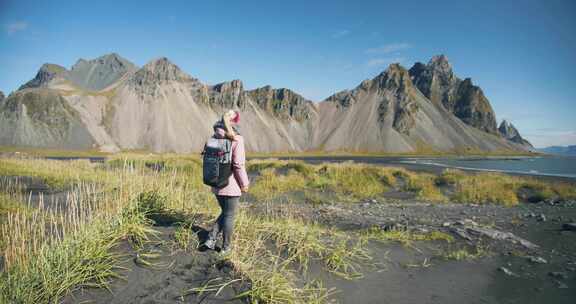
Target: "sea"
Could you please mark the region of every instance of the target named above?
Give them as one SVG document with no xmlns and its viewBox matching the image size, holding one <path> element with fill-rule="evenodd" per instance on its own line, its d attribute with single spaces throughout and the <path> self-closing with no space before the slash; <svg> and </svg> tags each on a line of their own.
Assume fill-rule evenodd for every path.
<svg viewBox="0 0 576 304">
<path fill-rule="evenodd" d="M 432 157 L 428 158 L 424 157 L 393 157 L 361 156 L 315 156 L 313 157 L 280 157 L 280 159 L 299 159 L 311 163 L 352 161 L 359 163 L 364 163 L 389 166 L 398 165 L 407 167 L 411 169 L 424 169 L 430 171 L 439 171 L 445 168 L 451 168 L 472 171 L 479 171 L 498 172 L 522 175 L 526 175 L 559 177 L 571 179 L 576 179 L 576 157 L 560 156 L 494 157 Z"/>
</svg>

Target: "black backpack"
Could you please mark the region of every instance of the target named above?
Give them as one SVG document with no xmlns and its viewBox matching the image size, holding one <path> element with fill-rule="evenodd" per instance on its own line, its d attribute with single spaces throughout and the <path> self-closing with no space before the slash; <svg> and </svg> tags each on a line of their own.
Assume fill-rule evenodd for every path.
<svg viewBox="0 0 576 304">
<path fill-rule="evenodd" d="M 219 138 L 211 137 L 204 146 L 203 157 L 203 182 L 207 185 L 218 188 L 222 188 L 228 185 L 229 178 L 232 174 L 232 141 L 225 138 Z"/>
</svg>

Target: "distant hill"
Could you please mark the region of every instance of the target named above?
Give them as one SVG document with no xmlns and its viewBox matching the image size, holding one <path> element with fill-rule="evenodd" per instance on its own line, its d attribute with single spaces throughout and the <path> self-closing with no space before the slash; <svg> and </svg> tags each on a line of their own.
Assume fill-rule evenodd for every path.
<svg viewBox="0 0 576 304">
<path fill-rule="evenodd" d="M 395 63 L 372 79 L 364 80 L 356 88 L 339 92 L 318 103 L 313 102 L 291 90 L 267 86 L 246 91 L 241 80 L 234 80 L 213 85 L 208 85 L 186 73 L 166 58 L 155 59 L 140 68 L 116 54 L 108 54 L 92 60 L 80 59 L 70 70 L 57 64 L 44 64 L 34 78 L 5 98 L 0 91 L 0 145 L 9 145 L 60 148 L 96 148 L 106 151 L 115 151 L 128 149 L 145 149 L 157 152 L 198 152 L 212 132 L 212 126 L 224 109 L 235 109 L 241 112 L 241 132 L 246 139 L 247 149 L 254 152 L 323 151 L 385 152 L 452 151 L 527 151 L 532 147 L 509 122 L 504 122 L 498 129 L 495 114 L 483 91 L 468 78 L 461 80 L 454 73 L 445 55 L 434 56 L 427 64 L 417 63 L 409 70 Z"/>
<path fill-rule="evenodd" d="M 572 145 L 568 146 L 552 146 L 544 148 L 538 148 L 537 150 L 544 153 L 558 155 L 572 156 L 576 156 L 576 145 Z"/>
</svg>

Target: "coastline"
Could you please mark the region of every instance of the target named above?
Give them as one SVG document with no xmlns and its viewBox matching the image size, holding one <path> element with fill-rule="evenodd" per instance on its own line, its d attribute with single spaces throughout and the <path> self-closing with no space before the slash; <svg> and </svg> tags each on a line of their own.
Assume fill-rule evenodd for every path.
<svg viewBox="0 0 576 304">
<path fill-rule="evenodd" d="M 501 173 L 516 176 L 533 177 L 538 179 L 555 181 L 572 182 L 576 181 L 576 176 L 571 176 L 541 172 L 531 172 L 491 169 L 468 167 L 454 166 L 432 162 L 419 162 L 416 160 L 425 160 L 433 157 L 403 157 L 393 156 L 385 157 L 363 156 L 289 156 L 287 157 L 250 157 L 247 159 L 263 159 L 276 158 L 280 160 L 300 160 L 307 163 L 316 164 L 324 162 L 338 162 L 353 161 L 357 163 L 364 163 L 382 166 L 394 167 L 395 166 L 418 172 L 432 173 L 437 175 L 442 173 L 444 170 L 449 168 L 461 170 L 467 172 L 490 172 Z M 523 159 L 532 158 L 534 157 L 524 156 L 510 157 L 512 156 L 471 157 L 463 156 L 458 159 L 473 160 L 518 160 Z M 433 158 L 440 159 L 451 159 L 449 156 L 443 157 L 438 156 Z M 552 158 L 557 156 L 547 156 L 537 156 L 533 158 L 551 157 Z M 565 158 L 560 155 L 559 158 Z"/>
</svg>

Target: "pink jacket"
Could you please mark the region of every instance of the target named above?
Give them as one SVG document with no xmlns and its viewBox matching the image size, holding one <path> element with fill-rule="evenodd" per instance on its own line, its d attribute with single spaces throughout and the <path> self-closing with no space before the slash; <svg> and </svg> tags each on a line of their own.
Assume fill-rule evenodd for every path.
<svg viewBox="0 0 576 304">
<path fill-rule="evenodd" d="M 228 185 L 223 188 L 218 188 L 212 187 L 212 191 L 217 195 L 226 196 L 242 196 L 241 188 L 249 186 L 249 181 L 245 166 L 245 151 L 244 140 L 242 136 L 237 134 L 234 141 L 232 143 L 232 168 L 233 174 L 230 176 Z M 216 132 L 217 137 L 224 137 L 225 131 L 217 127 Z"/>
</svg>

